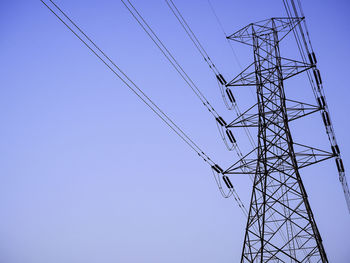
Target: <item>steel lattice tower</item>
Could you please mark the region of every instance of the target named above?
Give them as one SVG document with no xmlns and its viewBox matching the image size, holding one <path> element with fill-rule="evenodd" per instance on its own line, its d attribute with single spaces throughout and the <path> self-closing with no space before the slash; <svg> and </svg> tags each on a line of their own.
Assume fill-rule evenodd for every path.
<svg viewBox="0 0 350 263">
<path fill-rule="evenodd" d="M 284 80 L 307 70 L 312 69 L 313 65 L 281 57 L 279 48 L 279 44 L 284 38 L 303 18 L 274 18 L 248 25 L 227 38 L 252 46 L 254 53 L 254 62 L 230 82 L 226 86 L 256 86 L 257 103 L 228 125 L 228 127 L 258 127 L 258 145 L 256 149 L 226 170 L 224 174 L 254 174 L 254 179 L 249 212 L 244 241 L 241 262 L 328 262 L 320 234 L 316 225 L 299 170 L 304 167 L 332 157 L 331 153 L 293 142 L 289 126 L 289 122 L 318 111 L 322 109 L 322 105 L 315 106 L 293 100 L 285 99 Z"/>
</svg>

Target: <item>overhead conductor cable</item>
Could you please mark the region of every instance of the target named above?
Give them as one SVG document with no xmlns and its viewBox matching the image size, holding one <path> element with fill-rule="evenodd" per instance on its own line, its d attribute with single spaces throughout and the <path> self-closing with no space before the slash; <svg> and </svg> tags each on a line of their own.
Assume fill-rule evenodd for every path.
<svg viewBox="0 0 350 263">
<path fill-rule="evenodd" d="M 310 36 L 305 19 L 303 20 L 304 30 L 300 23 L 298 25 L 299 32 L 296 27 L 293 30 L 294 36 L 296 40 L 300 54 L 304 63 L 308 63 L 307 60 L 308 57 L 309 63 L 313 65 L 313 78 L 309 71 L 307 71 L 307 75 L 315 97 L 320 107 L 323 120 L 328 138 L 330 142 L 331 146 L 335 159 L 339 175 L 339 179 L 342 185 L 343 190 L 347 205 L 350 213 L 350 193 L 340 152 L 338 144 L 336 140 L 334 128 L 330 118 L 329 109 L 326 99 L 322 81 L 319 69 L 317 67 L 317 61 L 315 53 L 312 46 Z M 293 17 L 299 17 L 299 11 L 304 19 L 304 14 L 301 4 L 300 0 L 298 0 L 298 7 L 293 0 L 283 0 L 284 5 L 286 11 L 289 18 Z M 291 15 L 293 11 L 294 15 Z M 306 35 L 304 32 L 305 29 Z M 300 37 L 302 40 L 301 42 Z"/>
<path fill-rule="evenodd" d="M 234 149 L 237 153 L 240 159 L 244 156 L 243 155 L 231 131 L 226 128 L 227 124 L 224 120 L 216 111 L 207 99 L 188 75 L 172 54 L 169 50 L 160 39 L 141 14 L 131 2 L 130 0 L 121 0 L 121 1 L 133 17 L 150 38 L 155 44 L 170 63 L 184 80 L 187 84 L 200 100 L 202 103 L 214 117 L 217 123 L 218 128 L 220 132 L 221 136 L 229 150 Z M 232 195 L 236 195 L 235 188 L 230 188 L 232 189 L 229 194 L 224 194 L 221 189 L 221 186 L 218 182 L 221 180 L 217 180 L 218 186 L 221 192 L 224 197 L 229 197 L 232 193 Z M 227 137 L 231 144 L 232 144 L 232 148 L 227 144 L 226 137 Z M 238 194 L 235 198 L 240 201 Z M 243 202 L 240 206 L 244 207 Z M 217 171 L 215 168 L 213 171 Z"/>
<path fill-rule="evenodd" d="M 181 77 L 191 89 L 211 114 L 212 114 L 216 121 L 223 119 L 217 112 L 197 86 L 189 76 L 173 55 L 160 39 L 133 4 L 128 0 L 127 1 L 121 0 L 121 1 L 136 21 L 158 48 Z M 231 144 L 229 144 L 225 135 L 226 125 L 222 125 L 222 122 L 219 122 L 218 128 L 221 136 L 229 150 L 233 150 L 235 147 L 238 151 L 238 144 L 230 140 Z"/>
<path fill-rule="evenodd" d="M 133 92 L 165 123 L 189 146 L 196 152 L 198 156 L 202 158 L 205 162 L 209 164 L 213 170 L 217 165 L 192 139 L 163 112 L 131 79 L 111 60 L 81 28 L 71 19 L 68 16 L 56 3 L 51 0 L 47 4 L 44 0 L 39 0 L 74 34 L 74 35 L 106 66 Z M 229 189 L 228 196 L 233 194 L 236 200 L 239 199 L 238 204 L 241 209 L 243 204 L 241 203 L 237 193 L 235 192 L 234 188 Z M 63 16 L 63 17 L 59 15 L 60 12 Z M 227 197 L 228 194 L 223 193 Z M 54 9 L 58 10 L 55 13 Z"/>
<path fill-rule="evenodd" d="M 178 126 L 145 94 L 114 62 L 77 26 L 62 10 L 51 0 L 48 1 L 54 6 L 50 7 L 44 0 L 40 0 L 72 33 L 97 57 L 128 87 L 132 91 L 164 122 L 183 140 L 206 162 L 212 166 L 216 164 L 209 158 L 207 154 L 203 152 L 199 146 Z M 56 8 L 59 12 L 63 14 L 64 18 L 60 17 L 52 8 Z M 78 32 L 73 29 L 73 28 L 77 28 Z M 64 21 L 65 18 L 68 21 Z"/>
<path fill-rule="evenodd" d="M 211 59 L 201 43 L 181 13 L 172 0 L 165 0 L 165 1 L 172 12 L 196 48 L 210 68 L 215 75 L 219 85 L 223 100 L 228 109 L 234 109 L 236 113 L 237 117 L 241 117 L 242 115 L 231 89 L 227 87 L 227 83 L 223 76 L 219 71 Z M 245 126 L 244 130 L 246 134 L 251 145 L 255 148 L 255 143 L 253 138 L 248 129 Z M 226 35 L 221 23 L 218 21 L 225 35 Z M 212 10 L 217 18 L 216 14 L 212 8 Z M 235 54 L 233 50 L 231 45 L 232 52 Z M 237 154 L 241 157 L 244 155 Z M 227 101 L 226 97 L 228 98 L 229 102 Z M 212 7 L 209 1 L 208 1 L 211 7 Z"/>
</svg>

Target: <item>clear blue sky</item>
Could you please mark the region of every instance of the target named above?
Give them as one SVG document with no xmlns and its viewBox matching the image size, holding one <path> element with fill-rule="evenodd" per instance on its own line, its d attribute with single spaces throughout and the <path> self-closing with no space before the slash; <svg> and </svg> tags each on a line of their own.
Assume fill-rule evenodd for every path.
<svg viewBox="0 0 350 263">
<path fill-rule="evenodd" d="M 219 194 L 208 166 L 203 162 L 82 45 L 39 1 L 1 1 L 0 16 L 1 49 L 0 150 L 0 263 L 39 263 L 192 262 L 239 262 L 246 220 L 233 200 L 224 200 Z M 139 27 L 120 1 L 77 1 L 59 0 L 58 4 L 69 13 L 141 88 L 148 94 L 214 159 L 226 167 L 237 160 L 235 154 L 227 152 L 217 133 L 215 122 Z M 348 1 L 303 1 L 309 28 L 318 59 L 332 116 L 346 169 L 350 170 L 349 108 L 350 8 Z M 347 210 L 334 161 L 330 160 L 301 172 L 310 201 L 330 262 L 345 263 L 349 261 L 350 216 Z M 182 30 L 163 0 L 139 1 L 133 2 L 219 112 L 228 120 L 234 116 L 223 107 L 214 77 Z M 228 79 L 235 76 L 240 70 L 206 1 L 174 0 L 218 67 Z M 274 16 L 285 16 L 282 1 L 244 1 L 212 0 L 226 31 L 233 32 L 251 22 Z M 317 114 L 306 121 L 297 122 L 292 128 L 297 141 L 329 150 L 321 117 Z M 286 83 L 286 92 L 297 99 L 314 103 L 310 87 L 301 81 Z M 251 185 L 249 178 L 238 176 L 231 179 L 247 206 L 250 197 Z M 239 90 L 237 95 L 241 109 L 246 109 L 253 98 L 250 90 Z M 234 44 L 240 62 L 244 65 L 250 62 L 249 52 Z M 244 133 L 237 132 L 237 136 L 244 142 Z M 246 152 L 250 148 L 243 143 L 242 148 Z"/>
</svg>

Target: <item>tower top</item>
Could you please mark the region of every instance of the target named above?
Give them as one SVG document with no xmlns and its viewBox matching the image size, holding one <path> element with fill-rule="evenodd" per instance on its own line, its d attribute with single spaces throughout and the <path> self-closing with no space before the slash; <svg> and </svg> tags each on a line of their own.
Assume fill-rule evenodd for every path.
<svg viewBox="0 0 350 263">
<path fill-rule="evenodd" d="M 227 37 L 228 39 L 252 46 L 252 42 L 253 36 L 257 37 L 262 38 L 269 35 L 274 31 L 281 33 L 279 42 L 298 25 L 304 18 L 302 17 L 294 17 L 290 18 L 280 17 L 275 17 L 273 18 L 267 19 L 252 23 L 246 26 L 232 34 Z"/>
</svg>

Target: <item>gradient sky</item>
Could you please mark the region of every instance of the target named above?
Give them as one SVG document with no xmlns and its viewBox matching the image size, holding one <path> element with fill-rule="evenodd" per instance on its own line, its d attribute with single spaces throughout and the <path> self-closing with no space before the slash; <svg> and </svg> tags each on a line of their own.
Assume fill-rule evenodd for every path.
<svg viewBox="0 0 350 263">
<path fill-rule="evenodd" d="M 208 166 L 143 104 L 100 62 L 38 1 L 1 1 L 0 16 L 1 52 L 0 141 L 0 212 L 0 263 L 27 263 L 204 262 L 239 262 L 246 220 L 232 199 L 226 200 L 220 196 Z M 120 1 L 100 0 L 73 1 L 61 0 L 57 2 L 155 102 L 177 122 L 212 158 L 225 167 L 238 160 L 235 154 L 227 152 L 217 133 L 215 122 L 133 19 Z M 350 5 L 347 0 L 303 1 L 309 29 L 318 60 L 332 117 L 346 168 L 350 168 L 349 109 L 350 93 L 349 89 Z M 330 262 L 349 263 L 350 216 L 347 210 L 334 161 L 330 160 L 301 172 L 309 198 Z M 179 25 L 163 0 L 144 1 L 138 0 L 133 2 L 218 111 L 228 120 L 234 116 L 224 108 L 214 77 Z M 206 1 L 192 1 L 176 0 L 177 5 L 221 72 L 229 79 L 234 77 L 240 70 Z M 282 1 L 247 1 L 211 0 L 227 33 L 234 32 L 249 23 L 274 16 L 285 16 Z M 328 150 L 329 146 L 319 113 L 291 127 L 297 141 Z M 301 80 L 286 84 L 286 93 L 294 98 L 314 103 L 310 87 Z M 250 179 L 238 175 L 232 180 L 247 207 L 251 191 Z M 236 92 L 241 109 L 247 108 L 254 98 L 250 90 L 241 90 Z M 242 65 L 250 62 L 250 52 L 235 43 L 234 47 Z M 245 153 L 249 150 L 242 131 L 236 132 Z"/>
</svg>

